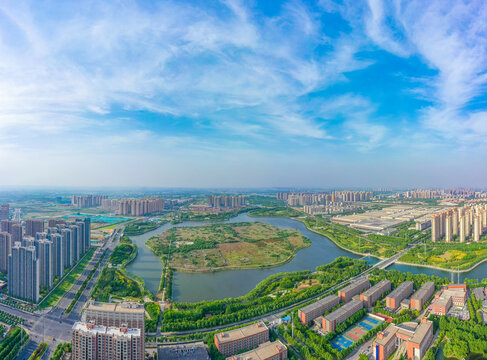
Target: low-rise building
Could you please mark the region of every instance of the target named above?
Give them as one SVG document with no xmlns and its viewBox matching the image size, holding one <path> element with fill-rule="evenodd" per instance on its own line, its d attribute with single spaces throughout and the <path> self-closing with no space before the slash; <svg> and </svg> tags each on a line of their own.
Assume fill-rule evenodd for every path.
<svg viewBox="0 0 487 360">
<path fill-rule="evenodd" d="M 435 283 L 431 281 L 430 282 L 426 282 L 421 288 L 412 295 L 411 299 L 411 303 L 410 305 L 412 310 L 418 310 L 418 311 L 422 310 L 422 309 L 424 305 L 434 293 L 435 289 Z"/>
<path fill-rule="evenodd" d="M 393 310 L 397 309 L 400 305 L 402 301 L 410 295 L 413 291 L 413 283 L 410 281 L 406 281 L 402 283 L 393 291 L 386 297 L 386 307 Z"/>
<path fill-rule="evenodd" d="M 450 285 L 439 294 L 436 295 L 430 306 L 431 312 L 437 315 L 446 315 L 452 306 L 462 307 L 462 309 L 465 305 L 467 297 L 467 289 L 465 284 L 453 284 L 455 285 Z"/>
<path fill-rule="evenodd" d="M 345 321 L 363 308 L 363 302 L 360 300 L 353 300 L 340 308 L 325 316 L 323 318 L 322 328 L 327 332 L 331 332 L 335 330 L 337 325 Z"/>
<path fill-rule="evenodd" d="M 360 300 L 364 302 L 364 306 L 369 308 L 387 292 L 391 290 L 391 280 L 383 280 L 378 283 L 361 294 L 360 295 Z"/>
<path fill-rule="evenodd" d="M 433 338 L 433 323 L 424 318 L 419 325 L 413 322 L 405 323 L 398 325 L 390 324 L 385 330 L 378 333 L 373 345 L 373 354 L 375 360 L 384 360 L 388 359 L 401 343 L 405 341 L 407 342 L 407 358 L 411 360 L 418 360 L 422 359 L 432 342 Z"/>
<path fill-rule="evenodd" d="M 361 278 L 353 282 L 344 288 L 338 291 L 338 296 L 340 297 L 341 301 L 346 302 L 350 301 L 353 297 L 354 296 L 359 294 L 370 287 L 370 282 L 368 278 L 364 277 Z"/>
<path fill-rule="evenodd" d="M 282 360 L 287 359 L 287 347 L 280 341 L 279 340 L 272 342 L 267 342 L 261 345 L 257 348 L 241 354 L 231 356 L 226 358 L 226 360 Z"/>
<path fill-rule="evenodd" d="M 220 353 L 226 356 L 231 356 L 243 350 L 253 349 L 259 345 L 269 341 L 269 329 L 262 321 L 242 328 L 218 333 L 214 335 L 214 341 L 216 346 Z"/>
<path fill-rule="evenodd" d="M 331 309 L 336 306 L 340 303 L 340 298 L 335 295 L 330 295 L 298 310 L 298 316 L 300 320 L 304 325 L 308 325 L 315 319 L 320 316 L 324 314 L 324 312 Z"/>
</svg>

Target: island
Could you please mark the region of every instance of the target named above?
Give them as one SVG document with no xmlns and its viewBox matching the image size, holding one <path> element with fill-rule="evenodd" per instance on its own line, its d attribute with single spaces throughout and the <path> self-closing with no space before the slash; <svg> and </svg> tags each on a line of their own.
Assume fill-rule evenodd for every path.
<svg viewBox="0 0 487 360">
<path fill-rule="evenodd" d="M 262 268 L 280 265 L 292 259 L 297 251 L 311 245 L 311 241 L 304 237 L 296 230 L 278 228 L 269 224 L 259 223 L 242 222 L 229 224 L 218 224 L 190 227 L 178 227 L 170 229 L 158 236 L 150 238 L 146 244 L 150 249 L 164 261 L 168 262 L 169 267 L 179 271 L 200 272 L 235 269 Z"/>
</svg>

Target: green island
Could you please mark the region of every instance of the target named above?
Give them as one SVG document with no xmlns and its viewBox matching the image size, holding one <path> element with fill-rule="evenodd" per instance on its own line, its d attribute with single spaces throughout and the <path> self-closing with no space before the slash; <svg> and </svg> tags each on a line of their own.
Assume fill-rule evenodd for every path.
<svg viewBox="0 0 487 360">
<path fill-rule="evenodd" d="M 259 217 L 287 217 L 291 218 L 301 216 L 305 214 L 292 208 L 286 207 L 266 207 L 264 208 L 260 208 L 248 211 L 248 216 Z"/>
<path fill-rule="evenodd" d="M 109 265 L 105 266 L 93 291 L 93 297 L 100 301 L 106 302 L 111 298 L 122 300 L 123 299 L 140 300 L 146 295 L 150 297 L 150 293 L 146 290 L 145 285 L 143 280 L 127 272 L 125 268 L 137 255 L 137 246 L 133 244 L 129 237 L 125 235 L 120 239 L 120 243 L 115 248 L 109 258 Z"/>
<path fill-rule="evenodd" d="M 405 263 L 431 266 L 452 270 L 465 270 L 469 269 L 480 262 L 487 259 L 487 241 L 485 240 L 478 243 L 450 243 L 440 242 L 434 243 L 430 241 L 424 246 L 419 246 L 412 249 L 398 260 Z"/>
<path fill-rule="evenodd" d="M 347 257 L 339 257 L 331 263 L 317 267 L 316 272 L 306 271 L 274 274 L 262 281 L 251 291 L 247 295 L 235 298 L 211 301 L 204 301 L 196 303 L 172 303 L 172 309 L 164 310 L 161 331 L 181 331 L 219 326 L 249 319 L 292 305 L 319 295 L 337 284 L 361 273 L 371 267 L 363 260 L 352 259 Z"/>
<path fill-rule="evenodd" d="M 310 245 L 311 241 L 305 238 L 297 230 L 283 229 L 264 223 L 246 223 L 218 224 L 190 227 L 171 228 L 162 234 L 149 239 L 146 244 L 151 250 L 163 260 L 169 254 L 168 266 L 179 271 L 186 271 L 201 272 L 228 269 L 253 268 L 261 268 L 279 265 L 291 260 L 297 251 Z"/>
<path fill-rule="evenodd" d="M 131 236 L 140 235 L 145 233 L 156 229 L 165 223 L 162 221 L 144 221 L 140 220 L 132 223 L 130 223 L 125 227 L 124 231 L 124 235 Z"/>
</svg>

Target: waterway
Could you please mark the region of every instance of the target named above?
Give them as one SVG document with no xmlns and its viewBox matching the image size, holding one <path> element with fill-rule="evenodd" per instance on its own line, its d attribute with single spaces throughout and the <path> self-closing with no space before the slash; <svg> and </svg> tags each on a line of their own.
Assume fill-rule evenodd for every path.
<svg viewBox="0 0 487 360">
<path fill-rule="evenodd" d="M 261 222 L 280 227 L 298 230 L 304 236 L 311 240 L 312 245 L 298 252 L 291 261 L 283 265 L 271 268 L 261 269 L 234 270 L 205 273 L 195 273 L 175 272 L 173 278 L 173 300 L 180 302 L 193 302 L 205 300 L 214 300 L 245 295 L 261 281 L 274 273 L 308 270 L 314 270 L 317 266 L 329 263 L 339 256 L 346 256 L 354 258 L 360 258 L 360 256 L 341 249 L 326 237 L 308 230 L 302 222 L 292 219 L 273 217 L 251 217 L 244 213 L 222 223 L 249 222 Z M 162 271 L 162 265 L 159 258 L 152 253 L 145 243 L 150 237 L 160 234 L 172 227 L 201 226 L 209 222 L 185 222 L 175 225 L 167 223 L 152 231 L 138 236 L 131 236 L 132 241 L 138 246 L 138 257 L 127 267 L 128 271 L 144 279 L 147 289 L 155 294 L 158 290 Z M 410 265 L 395 264 L 387 269 L 394 269 L 405 272 L 420 273 L 451 278 L 450 272 Z M 460 282 L 465 278 L 484 278 L 487 273 L 487 262 L 469 272 L 460 274 Z M 378 262 L 376 258 L 366 257 L 367 261 L 371 264 Z"/>
</svg>

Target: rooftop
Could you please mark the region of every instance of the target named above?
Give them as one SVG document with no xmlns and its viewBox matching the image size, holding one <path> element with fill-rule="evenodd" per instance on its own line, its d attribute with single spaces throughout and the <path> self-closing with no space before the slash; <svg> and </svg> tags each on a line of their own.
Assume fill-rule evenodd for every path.
<svg viewBox="0 0 487 360">
<path fill-rule="evenodd" d="M 250 336 L 255 335 L 264 331 L 268 331 L 267 326 L 263 322 L 259 322 L 242 328 L 237 329 L 216 334 L 216 338 L 219 343 L 224 343 L 236 340 Z"/>
<path fill-rule="evenodd" d="M 430 282 L 426 282 L 421 288 L 412 295 L 411 299 L 415 299 L 415 300 L 424 298 L 429 291 L 431 291 L 431 288 L 435 289 L 435 283 L 431 281 Z"/>
<path fill-rule="evenodd" d="M 361 294 L 364 296 L 370 296 L 381 289 L 382 287 L 388 283 L 390 283 L 390 280 L 383 280 L 378 283 L 364 292 L 364 293 Z"/>
<path fill-rule="evenodd" d="M 304 313 L 307 313 L 321 306 L 337 300 L 338 298 L 338 296 L 334 295 L 330 295 L 326 297 L 313 303 L 303 307 L 304 308 L 298 309 Z"/>
<path fill-rule="evenodd" d="M 267 342 L 261 345 L 257 348 L 253 350 L 237 355 L 232 356 L 226 359 L 235 360 L 258 360 L 267 359 L 277 355 L 286 349 L 286 346 L 280 341 L 278 340 L 274 342 Z"/>
<path fill-rule="evenodd" d="M 141 336 L 141 330 L 137 328 L 130 328 L 110 327 L 106 327 L 102 325 L 97 325 L 89 323 L 83 322 L 75 322 L 72 328 L 74 330 L 82 331 L 91 333 L 95 334 L 99 333 L 104 334 L 118 336 Z"/>
<path fill-rule="evenodd" d="M 413 284 L 411 281 L 406 281 L 402 283 L 397 287 L 397 288 L 388 295 L 389 298 L 393 298 L 399 295 L 404 289 Z"/>
<path fill-rule="evenodd" d="M 90 301 L 87 306 L 87 310 L 92 310 L 110 312 L 127 312 L 142 313 L 146 313 L 143 305 L 139 303 L 135 302 L 110 303 L 98 302 L 94 301 Z"/>
<path fill-rule="evenodd" d="M 357 304 L 361 304 L 362 306 L 362 301 L 358 300 L 353 300 L 351 301 L 340 308 L 325 316 L 324 318 L 329 321 L 333 321 L 357 306 Z"/>
<path fill-rule="evenodd" d="M 209 358 L 206 346 L 201 342 L 197 343 L 190 344 L 172 345 L 164 345 L 158 347 L 158 358 L 166 360 L 209 360 Z"/>
<path fill-rule="evenodd" d="M 422 342 L 425 337 L 427 333 L 433 325 L 434 324 L 430 321 L 425 321 L 427 322 L 421 322 L 417 328 L 413 336 L 410 341 L 414 343 L 419 344 Z"/>
<path fill-rule="evenodd" d="M 345 293 L 364 283 L 364 282 L 368 282 L 370 280 L 366 277 L 361 277 L 363 278 L 358 279 L 339 291 L 340 292 L 345 292 Z"/>
</svg>

